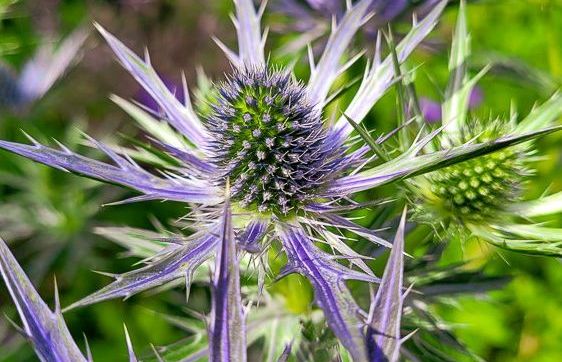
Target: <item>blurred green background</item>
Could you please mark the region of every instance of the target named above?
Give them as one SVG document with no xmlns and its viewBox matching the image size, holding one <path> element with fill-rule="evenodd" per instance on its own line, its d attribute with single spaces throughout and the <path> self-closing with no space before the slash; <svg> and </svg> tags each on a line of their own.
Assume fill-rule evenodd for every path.
<svg viewBox="0 0 562 362">
<path fill-rule="evenodd" d="M 158 222 L 166 223 L 185 214 L 182 204 L 156 202 L 106 207 L 101 204 L 124 198 L 132 193 L 50 169 L 2 152 L 0 156 L 0 235 L 6 240 L 47 301 L 52 301 L 54 273 L 57 277 L 62 304 L 67 305 L 106 284 L 109 279 L 90 271 L 124 272 L 137 260 L 121 255 L 124 250 L 93 233 L 94 226 L 109 225 L 155 228 Z M 228 15 L 232 8 L 230 1 L 162 0 L 81 1 L 77 0 L 21 0 L 9 6 L 0 27 L 0 48 L 2 63 L 15 70 L 19 70 L 44 38 L 67 34 L 77 26 L 98 21 L 138 53 L 147 47 L 154 65 L 164 77 L 179 83 L 181 69 L 185 71 L 190 85 L 196 85 L 196 69 L 201 65 L 212 79 L 219 79 L 231 68 L 210 37 L 216 35 L 227 44 L 234 45 L 233 31 Z M 437 312 L 453 327 L 456 333 L 476 354 L 489 361 L 562 361 L 562 266 L 558 260 L 517 255 L 476 243 L 463 245 L 452 243 L 446 248 L 443 263 L 451 263 L 463 258 L 470 260 L 469 267 L 483 267 L 491 274 L 509 274 L 514 278 L 505 288 L 477 298 L 466 296 L 437 308 Z M 543 101 L 562 84 L 562 0 L 499 0 L 469 2 L 468 20 L 473 46 L 472 67 L 477 70 L 490 61 L 502 61 L 479 83 L 485 100 L 474 113 L 482 117 L 507 117 L 512 101 L 521 114 L 526 114 L 536 102 Z M 4 112 L 0 115 L 0 139 L 24 141 L 21 129 L 41 140 L 56 138 L 72 148 L 91 152 L 83 145 L 77 127 L 102 140 L 117 141 L 119 132 L 133 137 L 138 132 L 124 113 L 107 98 L 112 92 L 126 98 L 138 97 L 139 89 L 132 79 L 116 62 L 97 34 L 92 33 L 85 46 L 82 59 L 46 96 L 26 112 L 15 114 Z M 67 313 L 64 317 L 78 341 L 82 332 L 86 334 L 95 359 L 99 361 L 123 361 L 127 359 L 121 323 L 126 322 L 135 346 L 144 346 L 166 344 L 181 339 L 183 332 L 164 321 L 163 314 L 182 314 L 183 291 L 169 290 L 153 298 L 140 295 L 125 301 L 111 301 Z M 431 38 L 435 44 L 432 51 L 421 48 L 408 64 L 420 66 L 416 83 L 419 94 L 438 100 L 446 84 L 448 51 L 457 9 L 451 5 Z M 537 172 L 528 196 L 538 196 L 546 189 L 562 191 L 562 135 L 556 134 L 540 140 L 539 149 L 546 157 L 536 164 Z M 0 361 L 34 361 L 33 352 L 5 319 L 0 320 Z M 390 130 L 396 125 L 395 102 L 391 92 L 371 112 L 369 126 L 378 130 Z M 197 285 L 192 289 L 190 308 L 207 311 L 208 290 Z M 15 317 L 6 291 L 3 286 L 0 290 L 0 305 L 7 315 Z M 280 48 L 287 37 L 272 33 L 268 49 Z M 266 20 L 276 21 L 278 16 L 266 13 Z M 562 216 L 558 216 L 558 227 L 562 226 Z"/>
</svg>

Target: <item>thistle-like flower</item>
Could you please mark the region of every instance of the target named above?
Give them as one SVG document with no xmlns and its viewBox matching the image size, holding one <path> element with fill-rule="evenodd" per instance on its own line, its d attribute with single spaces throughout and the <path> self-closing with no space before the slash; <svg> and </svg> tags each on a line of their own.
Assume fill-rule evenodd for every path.
<svg viewBox="0 0 562 362">
<path fill-rule="evenodd" d="M 110 147 L 91 138 L 91 143 L 108 155 L 116 165 L 85 158 L 66 148 L 59 150 L 46 147 L 32 140 L 33 146 L 1 141 L 0 147 L 50 166 L 135 189 L 143 194 L 125 202 L 160 199 L 178 201 L 190 204 L 193 235 L 173 242 L 150 258 L 142 268 L 117 276 L 114 282 L 69 307 L 83 306 L 113 298 L 126 297 L 185 276 L 188 286 L 196 269 L 215 255 L 212 310 L 209 326 L 209 353 L 212 360 L 245 360 L 246 313 L 239 288 L 240 270 L 237 265 L 240 255 L 247 252 L 264 253 L 269 248 L 281 248 L 289 260 L 279 277 L 296 272 L 307 277 L 315 291 L 315 302 L 323 310 L 328 326 L 355 361 L 379 360 L 381 351 L 395 359 L 399 337 L 397 306 L 382 301 L 401 293 L 401 280 L 391 279 L 382 282 L 386 289 L 373 303 L 391 319 L 375 322 L 378 311 L 366 312 L 356 303 L 345 282 L 351 279 L 367 282 L 378 281 L 360 255 L 352 250 L 332 228 L 346 229 L 377 244 L 392 246 L 373 231 L 362 227 L 339 215 L 339 211 L 362 207 L 351 199 L 354 193 L 425 173 L 528 140 L 553 130 L 536 130 L 498 139 L 419 154 L 436 135 L 437 131 L 417 139 L 395 158 L 375 160 L 367 146 L 351 148 L 353 124 L 359 123 L 395 80 L 392 57 L 383 60 L 378 50 L 352 100 L 335 122 L 328 124 L 326 106 L 337 92 L 332 90 L 335 80 L 351 63 L 340 64 L 354 35 L 369 16 L 370 0 L 363 0 L 350 7 L 334 29 L 318 62 L 311 58 L 311 75 L 307 82 L 298 81 L 290 72 L 266 63 L 264 54 L 265 38 L 260 29 L 260 19 L 266 7 L 255 10 L 251 0 L 236 0 L 235 26 L 238 38 L 238 54 L 217 41 L 233 65 L 233 72 L 222 82 L 216 83 L 208 111 L 198 115 L 192 108 L 184 81 L 185 102 L 180 102 L 157 75 L 148 57 L 141 59 L 103 28 L 98 27 L 121 63 L 157 102 L 163 113 L 161 121 L 135 104 L 116 97 L 115 101 L 149 133 L 162 151 L 143 147 L 151 156 L 142 159 L 162 168 L 160 177 L 141 168 L 133 159 L 139 153 Z M 422 20 L 414 23 L 413 28 L 397 47 L 397 60 L 401 64 L 434 26 L 445 4 L 443 0 Z M 394 339 L 393 349 L 373 344 L 389 335 Z M 326 243 L 337 255 L 330 254 L 315 244 L 317 240 Z M 394 270 L 402 253 L 392 258 Z M 349 261 L 346 265 L 337 261 L 336 256 Z M 383 337 L 372 337 L 383 332 Z"/>
<path fill-rule="evenodd" d="M 555 202 L 561 195 L 555 194 L 536 201 L 524 201 L 525 181 L 533 172 L 530 164 L 534 161 L 533 142 L 526 142 L 519 145 L 464 162 L 409 180 L 409 185 L 413 190 L 412 194 L 420 219 L 454 232 L 460 231 L 463 238 L 473 235 L 502 248 L 532 254 L 561 255 L 562 230 L 529 223 L 533 217 L 558 213 L 562 208 Z M 466 63 L 469 52 L 469 37 L 467 33 L 464 6 L 461 5 L 450 61 L 451 78 L 446 101 L 441 106 L 443 131 L 428 148 L 456 146 L 472 142 L 481 143 L 510 135 L 516 135 L 549 127 L 562 113 L 560 106 L 560 95 L 556 94 L 544 104 L 532 110 L 528 116 L 519 122 L 514 111 L 508 121 L 500 119 L 485 121 L 470 117 L 469 110 L 476 81 L 486 73 L 487 68 L 470 80 L 466 74 Z"/>
</svg>

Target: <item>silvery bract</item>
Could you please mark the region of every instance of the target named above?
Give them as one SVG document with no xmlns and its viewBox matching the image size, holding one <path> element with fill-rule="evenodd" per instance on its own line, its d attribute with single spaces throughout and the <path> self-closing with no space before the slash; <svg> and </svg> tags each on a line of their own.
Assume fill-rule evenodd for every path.
<svg viewBox="0 0 562 362">
<path fill-rule="evenodd" d="M 332 89 L 336 80 L 358 57 L 342 63 L 354 35 L 369 17 L 370 0 L 363 0 L 348 8 L 333 30 L 319 59 L 310 58 L 310 78 L 305 82 L 297 80 L 291 71 L 266 62 L 264 51 L 266 36 L 261 31 L 259 23 L 266 6 L 256 10 L 251 0 L 236 0 L 235 26 L 238 38 L 238 53 L 216 40 L 234 67 L 225 80 L 214 85 L 207 110 L 198 115 L 192 107 L 184 80 L 184 102 L 179 101 L 158 76 L 147 56 L 141 59 L 100 26 L 98 28 L 122 64 L 158 103 L 162 113 L 152 114 L 135 104 L 119 98 L 113 98 L 152 138 L 161 151 L 141 146 L 133 150 L 111 147 L 93 139 L 91 143 L 106 154 L 114 163 L 101 162 L 78 155 L 66 148 L 52 149 L 32 140 L 32 145 L 0 141 L 0 147 L 50 166 L 137 190 L 141 195 L 123 202 L 150 200 L 174 200 L 189 204 L 192 235 L 185 237 L 161 240 L 164 245 L 147 258 L 145 267 L 115 276 L 115 282 L 68 307 L 74 308 L 113 298 L 126 297 L 184 277 L 188 287 L 199 267 L 214 257 L 213 296 L 206 353 L 215 361 L 245 361 L 247 337 L 250 333 L 240 290 L 240 269 L 237 262 L 248 253 L 264 253 L 279 242 L 289 261 L 279 276 L 297 272 L 307 277 L 315 291 L 315 302 L 323 311 L 326 322 L 354 361 L 396 359 L 401 341 L 399 326 L 403 295 L 401 271 L 404 216 L 395 241 L 397 247 L 393 253 L 370 312 L 365 311 L 356 303 L 345 282 L 352 279 L 371 283 L 379 281 L 358 253 L 346 245 L 344 237 L 333 231 L 339 228 L 350 231 L 378 245 L 393 246 L 373 231 L 356 224 L 339 213 L 363 206 L 351 200 L 355 193 L 423 174 L 526 141 L 555 130 L 550 128 L 527 128 L 500 138 L 465 144 L 453 143 L 444 149 L 428 150 L 427 146 L 443 129 L 421 134 L 399 154 L 376 159 L 368 146 L 351 147 L 357 140 L 351 133 L 396 80 L 392 57 L 382 58 L 379 49 L 370 63 L 352 100 L 334 122 L 324 122 L 329 116 L 325 107 L 337 90 Z M 422 21 L 415 21 L 411 30 L 396 47 L 397 61 L 401 64 L 433 28 L 447 2 L 442 0 Z M 134 157 L 161 167 L 157 176 L 140 167 Z M 316 242 L 326 243 L 337 254 L 327 253 Z M 350 261 L 345 266 L 338 259 Z M 381 143 L 389 137 L 374 142 Z"/>
</svg>

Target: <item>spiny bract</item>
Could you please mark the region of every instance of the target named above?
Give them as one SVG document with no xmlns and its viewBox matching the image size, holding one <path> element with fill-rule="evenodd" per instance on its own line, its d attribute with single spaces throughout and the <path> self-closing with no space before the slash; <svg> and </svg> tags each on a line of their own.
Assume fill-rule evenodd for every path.
<svg viewBox="0 0 562 362">
<path fill-rule="evenodd" d="M 283 215 L 295 210 L 314 198 L 319 187 L 348 167 L 349 163 L 338 161 L 346 150 L 341 144 L 327 143 L 327 132 L 323 125 L 320 112 L 308 100 L 305 86 L 292 78 L 290 72 L 257 69 L 236 70 L 230 78 L 218 87 L 219 98 L 212 106 L 213 110 L 206 123 L 214 137 L 212 148 L 215 163 L 219 166 L 218 182 L 223 184 L 227 177 L 232 181 L 232 199 L 239 202 L 244 208 Z"/>
</svg>

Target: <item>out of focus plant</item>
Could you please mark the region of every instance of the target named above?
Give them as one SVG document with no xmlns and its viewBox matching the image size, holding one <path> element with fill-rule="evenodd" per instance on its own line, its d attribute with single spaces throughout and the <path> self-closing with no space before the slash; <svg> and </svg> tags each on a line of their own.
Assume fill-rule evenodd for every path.
<svg viewBox="0 0 562 362">
<path fill-rule="evenodd" d="M 67 180 L 67 177 L 52 169 L 42 167 L 38 168 L 34 164 L 18 162 L 11 158 L 6 160 L 6 164 L 11 163 L 10 172 L 0 172 L 1 183 L 6 186 L 2 205 L 0 205 L 0 227 L 7 238 L 14 243 L 18 241 L 24 244 L 31 263 L 31 274 L 34 280 L 40 280 L 49 269 L 51 265 L 63 251 L 71 254 L 66 257 L 67 267 L 63 268 L 65 273 L 69 273 L 77 266 L 76 262 L 89 253 L 91 244 L 90 224 L 93 216 L 97 213 L 103 200 L 99 191 L 99 183 L 86 179 L 77 179 Z M 79 147 L 82 140 L 82 132 L 77 128 L 68 128 L 60 141 L 74 148 Z M 73 247 L 77 242 L 80 247 Z M 70 244 L 73 248 L 66 249 Z"/>
<path fill-rule="evenodd" d="M 296 39 L 291 40 L 282 48 L 281 53 L 297 51 L 309 45 L 329 32 L 330 28 L 342 20 L 349 6 L 359 1 L 331 0 L 272 0 L 271 7 L 275 13 L 285 15 L 272 25 L 273 31 L 290 35 L 297 34 Z M 372 0 L 368 7 L 369 18 L 362 27 L 362 31 L 367 40 L 364 44 L 372 47 L 375 43 L 377 37 L 390 23 L 406 19 L 410 21 L 414 15 L 419 18 L 426 16 L 440 1 L 432 0 L 413 1 L 403 0 Z"/>
<path fill-rule="evenodd" d="M 156 111 L 118 97 L 112 99 L 131 116 L 150 137 L 150 144 L 133 139 L 131 148 L 110 146 L 88 137 L 89 143 L 106 154 L 114 163 L 104 163 L 78 154 L 64 146 L 54 150 L 32 139 L 31 145 L 0 141 L 0 147 L 49 166 L 133 189 L 142 194 L 122 203 L 171 199 L 190 205 L 191 212 L 178 222 L 179 231 L 154 233 L 122 228 L 101 228 L 98 232 L 125 246 L 134 255 L 144 258 L 142 267 L 114 277 L 114 282 L 65 308 L 72 309 L 153 289 L 159 291 L 183 278 L 188 293 L 193 282 L 208 281 L 211 292 L 211 308 L 205 324 L 172 316 L 165 318 L 190 332 L 187 340 L 155 350 L 156 359 L 181 360 L 245 361 L 257 353 L 267 359 L 325 359 L 365 361 L 397 361 L 401 354 L 406 358 L 439 358 L 439 343 L 458 343 L 430 312 L 431 297 L 478 289 L 466 282 L 461 288 L 439 285 L 439 281 L 462 283 L 465 277 L 475 277 L 461 267 L 431 268 L 431 263 L 415 265 L 411 274 L 404 276 L 404 248 L 407 210 L 402 212 L 391 244 L 379 232 L 360 226 L 345 214 L 380 204 L 376 201 L 358 202 L 355 194 L 404 181 L 420 199 L 413 207 L 427 207 L 433 200 L 426 194 L 449 178 L 433 178 L 456 168 L 467 178 L 479 173 L 475 168 L 505 154 L 504 161 L 526 156 L 531 140 L 559 129 L 550 125 L 562 112 L 562 98 L 557 94 L 517 125 L 494 126 L 465 138 L 467 100 L 476 78 L 468 80 L 463 70 L 468 44 L 462 5 L 451 58 L 452 90 L 443 107 L 444 126 L 427 132 L 418 105 L 407 103 L 399 86 L 399 127 L 390 134 L 374 140 L 361 124 L 375 103 L 396 83 L 405 81 L 399 70 L 408 56 L 434 27 L 447 1 L 438 2 L 426 16 L 417 22 L 397 46 L 390 41 L 390 55 L 383 59 L 380 44 L 357 89 L 335 89 L 336 80 L 358 57 L 341 65 L 353 38 L 370 16 L 371 0 L 362 0 L 347 8 L 331 34 L 318 61 L 310 54 L 310 77 L 306 83 L 264 56 L 265 38 L 259 23 L 266 6 L 256 10 L 251 0 L 236 0 L 234 22 L 238 39 L 238 53 L 217 40 L 234 68 L 223 82 L 211 83 L 204 95 L 207 103 L 198 115 L 192 107 L 185 79 L 183 83 L 183 99 L 178 99 L 152 67 L 148 54 L 141 59 L 101 26 L 97 27 L 120 61 L 156 102 Z M 0 243 L 0 270 L 20 314 L 24 332 L 43 361 L 78 361 L 91 359 L 90 354 L 81 352 L 65 325 L 57 298 L 53 312 L 46 306 L 4 243 Z M 348 244 L 348 232 L 391 251 L 382 278 L 377 278 L 368 263 L 372 255 L 362 255 Z M 346 90 L 353 96 L 340 115 L 327 106 Z M 531 251 L 558 256 L 557 244 L 540 241 Z M 505 173 L 490 175 L 499 179 L 506 177 L 504 167 L 517 174 L 521 168 L 507 163 L 493 165 Z M 456 206 L 455 193 L 438 195 L 450 209 Z M 477 214 L 463 213 L 461 204 L 456 220 L 462 225 Z M 484 205 L 497 207 L 517 200 L 498 192 L 503 203 Z M 403 333 L 422 329 L 425 338 L 415 338 Z M 130 361 L 137 361 L 126 331 Z M 430 186 L 417 190 L 420 180 L 430 180 Z M 317 309 L 310 309 L 308 296 L 313 295 Z M 303 275 L 291 285 L 292 274 Z M 472 204 L 473 209 L 483 212 L 488 210 Z M 409 293 L 406 287 L 413 282 L 417 284 Z M 388 146 L 397 137 L 399 147 Z M 463 202 L 472 200 L 465 191 Z M 464 175 L 469 165 L 472 175 Z"/>
<path fill-rule="evenodd" d="M 41 98 L 76 59 L 77 54 L 88 34 L 88 30 L 84 28 L 80 28 L 70 35 L 55 48 L 50 40 L 44 40 L 42 45 L 38 48 L 35 55 L 25 64 L 18 75 L 16 72 L 4 65 L 0 66 L 0 107 L 4 112 L 7 110 L 18 111 L 23 110 L 30 106 L 33 102 Z"/>
</svg>

